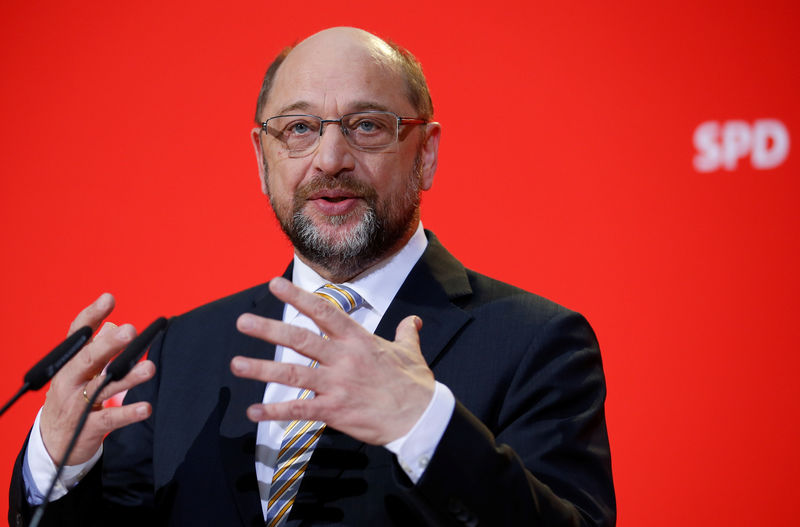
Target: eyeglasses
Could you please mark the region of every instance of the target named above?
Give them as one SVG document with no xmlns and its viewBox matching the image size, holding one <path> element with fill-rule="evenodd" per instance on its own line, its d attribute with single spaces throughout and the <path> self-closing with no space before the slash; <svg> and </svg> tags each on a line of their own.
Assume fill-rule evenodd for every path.
<svg viewBox="0 0 800 527">
<path fill-rule="evenodd" d="M 273 116 L 262 123 L 262 130 L 285 145 L 290 157 L 302 157 L 311 153 L 317 146 L 323 133 L 325 124 L 338 123 L 342 133 L 349 144 L 357 150 L 369 152 L 382 151 L 398 142 L 400 125 L 428 124 L 427 120 L 403 117 L 388 111 L 366 111 L 347 114 L 338 119 L 323 119 L 319 116 L 302 114 Z"/>
</svg>

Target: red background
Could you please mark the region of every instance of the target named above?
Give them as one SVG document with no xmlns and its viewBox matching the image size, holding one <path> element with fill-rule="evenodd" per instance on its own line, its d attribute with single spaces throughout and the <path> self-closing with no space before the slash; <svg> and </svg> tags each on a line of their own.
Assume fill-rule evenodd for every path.
<svg viewBox="0 0 800 527">
<path fill-rule="evenodd" d="M 797 367 L 798 267 L 798 158 L 793 149 L 779 167 L 758 172 L 743 158 L 735 171 L 695 172 L 693 130 L 703 121 L 777 119 L 799 140 L 800 9 L 797 2 L 672 2 L 665 6 L 622 2 L 488 2 L 462 3 L 292 2 L 68 2 L 6 0 L 0 7 L 0 196 L 2 400 L 16 391 L 25 370 L 62 338 L 73 315 L 103 291 L 113 291 L 119 304 L 111 319 L 143 327 L 156 316 L 177 314 L 201 303 L 263 281 L 282 271 L 291 253 L 261 195 L 248 134 L 261 77 L 270 59 L 286 44 L 330 25 L 356 25 L 397 41 L 417 54 L 425 67 L 443 131 L 439 168 L 433 190 L 424 196 L 423 220 L 468 266 L 549 297 L 586 314 L 599 334 L 609 388 L 607 410 L 621 526 L 787 524 L 800 497 Z M 44 394 L 30 394 L 1 418 L 0 485 L 6 489 L 13 460 Z"/>
</svg>

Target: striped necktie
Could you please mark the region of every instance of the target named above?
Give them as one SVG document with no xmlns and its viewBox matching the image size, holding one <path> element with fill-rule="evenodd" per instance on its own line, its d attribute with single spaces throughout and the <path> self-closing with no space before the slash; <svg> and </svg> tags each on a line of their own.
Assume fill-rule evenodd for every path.
<svg viewBox="0 0 800 527">
<path fill-rule="evenodd" d="M 267 527 L 276 527 L 283 524 L 292 506 L 303 475 L 314 448 L 325 427 L 325 423 L 318 421 L 295 420 L 290 422 L 284 433 L 273 476 L 268 504 L 266 523 Z M 327 284 L 314 291 L 317 295 L 329 301 L 347 313 L 352 312 L 363 304 L 363 298 L 348 286 Z M 312 390 L 303 389 L 297 398 L 302 399 L 313 397 Z M 311 367 L 317 367 L 317 361 L 313 360 Z"/>
</svg>

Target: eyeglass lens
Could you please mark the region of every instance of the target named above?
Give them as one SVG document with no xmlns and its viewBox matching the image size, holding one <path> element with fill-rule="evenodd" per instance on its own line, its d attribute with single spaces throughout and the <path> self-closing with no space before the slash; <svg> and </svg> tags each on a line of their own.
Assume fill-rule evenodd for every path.
<svg viewBox="0 0 800 527">
<path fill-rule="evenodd" d="M 396 141 L 398 123 L 397 118 L 393 113 L 385 112 L 366 112 L 349 114 L 342 117 L 342 128 L 345 136 L 349 143 L 355 147 L 367 150 L 377 149 L 391 145 Z M 322 122 L 319 117 L 308 115 L 287 115 L 270 118 L 267 122 L 266 131 L 285 144 L 290 153 L 296 154 L 305 152 L 315 147 L 320 139 Z M 336 121 L 331 122 L 326 119 L 326 124 L 336 125 Z"/>
</svg>

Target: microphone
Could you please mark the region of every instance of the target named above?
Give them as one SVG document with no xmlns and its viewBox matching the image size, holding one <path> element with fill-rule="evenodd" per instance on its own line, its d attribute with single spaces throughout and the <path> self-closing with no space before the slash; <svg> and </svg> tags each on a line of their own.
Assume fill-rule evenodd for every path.
<svg viewBox="0 0 800 527">
<path fill-rule="evenodd" d="M 103 389 L 112 382 L 120 380 L 126 376 L 147 350 L 154 339 L 167 326 L 167 318 L 159 317 L 135 338 L 107 367 L 105 377 L 89 399 L 61 461 L 58 465 L 56 472 L 46 493 L 44 502 L 37 508 L 29 527 L 38 527 L 46 509 L 54 487 L 59 478 L 64 467 L 76 444 L 77 440 L 96 401 Z"/>
<path fill-rule="evenodd" d="M 125 377 L 144 354 L 160 331 L 166 327 L 168 320 L 164 317 L 160 317 L 153 322 L 139 335 L 129 344 L 127 348 L 116 357 L 109 365 L 106 371 L 107 376 L 103 384 L 106 385 L 111 382 L 120 380 Z"/>
<path fill-rule="evenodd" d="M 31 390 L 35 391 L 41 389 L 87 342 L 94 331 L 88 326 L 83 326 L 68 337 L 36 364 L 25 374 L 23 387 L 0 409 L 0 416 L 26 392 Z"/>
</svg>

